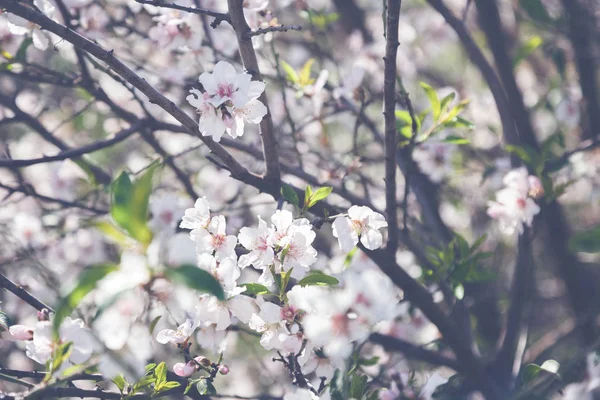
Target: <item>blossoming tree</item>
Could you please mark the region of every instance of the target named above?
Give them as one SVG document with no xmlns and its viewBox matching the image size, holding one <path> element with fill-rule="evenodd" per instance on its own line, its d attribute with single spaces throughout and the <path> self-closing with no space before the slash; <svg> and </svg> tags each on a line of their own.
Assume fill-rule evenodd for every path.
<svg viewBox="0 0 600 400">
<path fill-rule="evenodd" d="M 598 331 L 599 176 L 600 100 L 598 6 L 589 0 L 484 0 L 370 1 L 346 0 L 102 0 L 0 0 L 0 288 L 0 399 L 92 398 L 107 399 L 161 398 L 308 399 L 593 399 L 600 377 Z"/>
</svg>

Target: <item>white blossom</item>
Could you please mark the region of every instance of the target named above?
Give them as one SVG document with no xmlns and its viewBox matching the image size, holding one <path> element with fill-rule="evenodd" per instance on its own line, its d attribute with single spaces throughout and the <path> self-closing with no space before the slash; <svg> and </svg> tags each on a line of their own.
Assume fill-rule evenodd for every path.
<svg viewBox="0 0 600 400">
<path fill-rule="evenodd" d="M 333 229 L 333 235 L 338 238 L 340 249 L 345 252 L 349 252 L 357 245 L 359 238 L 361 242 L 367 249 L 372 250 L 379 248 L 382 244 L 383 238 L 379 228 L 387 227 L 387 223 L 382 215 L 365 206 L 352 206 L 348 211 L 348 216 L 340 216 L 336 218 L 332 225 Z"/>
</svg>

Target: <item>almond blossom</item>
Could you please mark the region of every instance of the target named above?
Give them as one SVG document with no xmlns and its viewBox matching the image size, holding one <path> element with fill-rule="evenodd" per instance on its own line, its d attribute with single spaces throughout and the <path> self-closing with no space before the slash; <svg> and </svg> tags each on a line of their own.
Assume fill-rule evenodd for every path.
<svg viewBox="0 0 600 400">
<path fill-rule="evenodd" d="M 265 82 L 251 81 L 251 75 L 246 73 L 238 74 L 233 66 L 229 62 L 221 61 L 215 65 L 212 73 L 205 72 L 200 75 L 199 80 L 203 87 L 204 93 L 192 88 L 186 100 L 200 112 L 199 129 L 203 136 L 212 136 L 213 140 L 219 142 L 224 132 L 235 138 L 243 135 L 245 123 L 258 124 L 267 113 L 267 107 L 258 99 L 265 89 Z"/>
<path fill-rule="evenodd" d="M 52 330 L 52 323 L 49 321 L 39 321 L 36 325 L 33 331 L 33 339 L 27 342 L 26 347 L 26 355 L 33 360 L 41 364 L 47 363 L 52 357 L 59 344 L 68 342 L 72 343 L 69 358 L 60 366 L 63 368 L 84 363 L 90 358 L 93 350 L 93 343 L 88 329 L 84 327 L 84 322 L 80 319 L 73 319 L 66 317 L 59 329 L 59 340 L 55 340 Z"/>
<path fill-rule="evenodd" d="M 521 168 L 511 171 L 506 175 L 503 181 L 506 187 L 496 193 L 496 200 L 488 202 L 488 208 L 487 212 L 489 216 L 499 221 L 501 231 L 508 235 L 512 235 L 516 230 L 519 234 L 523 232 L 524 225 L 531 227 L 534 217 L 540 212 L 540 208 L 535 202 L 531 195 L 538 197 L 543 193 L 543 188 L 541 183 L 538 178 L 529 175 L 525 166 Z"/>
<path fill-rule="evenodd" d="M 345 252 L 351 251 L 358 243 L 359 237 L 361 242 L 368 250 L 374 250 L 382 246 L 383 238 L 379 229 L 387 227 L 387 223 L 382 215 L 365 206 L 352 206 L 348 211 L 348 216 L 340 216 L 336 218 L 332 225 L 333 229 L 333 234 L 338 240 L 340 249 Z"/>
<path fill-rule="evenodd" d="M 7 14 L 9 30 L 11 34 L 20 36 L 24 35 L 31 36 L 35 47 L 40 50 L 47 50 L 50 40 L 46 33 L 42 32 L 40 26 L 16 15 L 9 13 Z M 34 0 L 34 4 L 42 13 L 51 18 L 55 11 L 55 7 L 47 0 Z"/>
<path fill-rule="evenodd" d="M 188 341 L 189 338 L 191 337 L 197 326 L 197 325 L 194 321 L 190 319 L 186 319 L 184 323 L 178 326 L 177 330 L 170 329 L 166 329 L 162 330 L 157 334 L 156 339 L 159 343 L 164 344 L 170 343 L 175 344 L 182 344 Z"/>
<path fill-rule="evenodd" d="M 257 299 L 260 308 L 260 312 L 252 314 L 248 326 L 253 330 L 262 334 L 260 344 L 267 350 L 276 349 L 290 354 L 299 352 L 301 348 L 302 344 L 301 340 L 298 334 L 299 328 L 295 323 L 287 326 L 286 321 L 289 322 L 288 313 L 289 307 L 281 307 L 272 303 Z"/>
<path fill-rule="evenodd" d="M 241 256 L 239 260 L 239 264 L 242 269 L 252 264 L 255 268 L 262 269 L 272 264 L 274 259 L 274 250 L 268 243 L 270 231 L 265 221 L 259 216 L 258 219 L 258 228 L 245 227 L 241 228 L 238 236 L 238 240 L 241 245 L 250 252 Z"/>
<path fill-rule="evenodd" d="M 224 215 L 220 215 L 212 218 L 209 225 L 206 229 L 198 229 L 191 232 L 195 233 L 193 239 L 196 244 L 198 253 L 202 253 L 205 252 L 211 254 L 214 252 L 214 255 L 217 261 L 221 261 L 226 258 L 235 256 L 235 247 L 237 243 L 237 238 L 233 235 L 226 235 L 226 221 Z"/>
</svg>

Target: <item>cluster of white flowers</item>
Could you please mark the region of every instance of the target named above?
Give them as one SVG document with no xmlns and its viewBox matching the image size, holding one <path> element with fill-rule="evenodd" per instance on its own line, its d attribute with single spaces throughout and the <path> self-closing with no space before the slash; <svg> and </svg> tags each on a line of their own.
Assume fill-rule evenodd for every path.
<svg viewBox="0 0 600 400">
<path fill-rule="evenodd" d="M 505 187 L 496 193 L 496 200 L 488 202 L 488 215 L 499 221 L 500 228 L 505 234 L 510 235 L 516 231 L 522 234 L 524 225 L 531 226 L 534 216 L 540 212 L 540 208 L 534 200 L 540 197 L 544 194 L 543 186 L 539 178 L 529 174 L 525 166 L 511 171 L 505 175 L 503 182 Z"/>
<path fill-rule="evenodd" d="M 212 73 L 205 72 L 200 75 L 199 80 L 203 87 L 204 93 L 196 89 L 190 89 L 191 93 L 186 100 L 200 112 L 199 129 L 203 136 L 211 136 L 217 143 L 226 131 L 233 139 L 243 135 L 245 123 L 259 124 L 267 113 L 267 107 L 258 99 L 265 89 L 264 82 L 250 80 L 252 75 L 245 73 L 237 74 L 235 69 L 229 62 L 221 61 L 216 64 Z"/>
<path fill-rule="evenodd" d="M 162 329 L 156 336 L 158 343 L 170 343 L 185 347 L 191 337 L 195 337 L 201 347 L 215 351 L 224 351 L 225 330 L 236 322 L 241 322 L 261 335 L 260 344 L 267 350 L 273 350 L 288 355 L 297 355 L 301 366 L 307 370 L 318 368 L 320 361 L 312 349 L 321 348 L 330 359 L 327 376 L 331 374 L 334 366 L 340 367 L 358 343 L 364 342 L 377 322 L 394 320 L 399 314 L 398 304 L 399 293 L 390 280 L 375 268 L 342 274 L 340 287 L 294 286 L 289 291 L 279 286 L 283 275 L 299 280 L 305 277 L 317 260 L 317 252 L 312 245 L 316 235 L 310 222 L 305 218 L 295 218 L 289 210 L 278 210 L 270 217 L 271 225 L 259 217 L 257 227 L 242 227 L 237 237 L 226 233 L 226 221 L 224 215 L 211 215 L 207 198 L 199 198 L 193 207 L 186 210 L 179 227 L 190 230 L 189 236 L 196 246 L 198 267 L 209 272 L 220 282 L 225 291 L 226 299 L 221 301 L 212 295 L 202 295 L 197 303 L 195 316 L 188 319 L 176 329 Z M 367 248 L 381 247 L 382 239 L 379 229 L 387 225 L 382 216 L 365 207 L 352 207 L 346 216 L 337 217 L 333 228 L 343 249 L 348 250 L 355 246 L 360 238 Z M 246 287 L 237 285 L 242 270 L 250 266 L 263 272 L 255 281 L 268 288 L 276 299 L 269 295 L 245 295 Z M 177 375 L 189 376 L 197 370 L 197 362 L 191 362 L 174 364 L 173 369 Z M 246 252 L 238 258 L 236 250 L 239 244 Z"/>
</svg>

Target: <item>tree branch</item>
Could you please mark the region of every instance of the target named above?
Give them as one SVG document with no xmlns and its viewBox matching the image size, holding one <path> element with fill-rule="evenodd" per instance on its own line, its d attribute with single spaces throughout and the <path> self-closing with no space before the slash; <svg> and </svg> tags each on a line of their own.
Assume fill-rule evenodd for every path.
<svg viewBox="0 0 600 400">
<path fill-rule="evenodd" d="M 526 345 L 529 325 L 528 321 L 534 295 L 534 263 L 532 251 L 532 241 L 530 229 L 525 227 L 524 233 L 519 236 L 518 243 L 518 251 L 511 293 L 511 305 L 508 313 L 506 331 L 501 347 L 496 357 L 495 363 L 499 378 L 508 388 L 512 388 L 515 379 L 519 372 Z"/>
<path fill-rule="evenodd" d="M 401 0 L 387 0 L 387 5 L 386 24 L 387 28 L 386 45 L 386 53 L 384 57 L 384 106 L 385 136 L 385 185 L 386 211 L 388 223 L 388 239 L 387 246 L 390 256 L 395 256 L 398 245 L 398 230 L 396 188 L 396 167 L 397 136 L 395 110 L 396 98 L 396 68 L 397 51 L 399 44 L 398 39 L 399 21 L 399 17 L 401 5 Z"/>
<path fill-rule="evenodd" d="M 255 51 L 252 42 L 251 35 L 251 30 L 246 21 L 243 10 L 243 0 L 227 0 L 231 20 L 231 24 L 236 32 L 240 55 L 246 70 L 251 73 L 254 79 L 262 80 Z M 263 118 L 260 124 L 260 129 L 265 157 L 266 170 L 264 178 L 268 181 L 276 185 L 280 185 L 279 146 L 275 135 L 272 119 L 265 90 L 258 99 L 267 107 L 267 113 Z"/>
<path fill-rule="evenodd" d="M 20 286 L 14 283 L 4 275 L 0 272 L 0 287 L 6 289 L 21 299 L 34 308 L 39 311 L 46 309 L 53 312 L 52 308 L 47 305 L 29 293 L 24 289 Z"/>
<path fill-rule="evenodd" d="M 148 121 L 143 120 L 138 123 L 117 133 L 111 138 L 103 141 L 99 141 L 77 148 L 69 149 L 61 152 L 53 156 L 48 156 L 32 159 L 6 159 L 0 158 L 0 167 L 15 168 L 25 167 L 38 164 L 54 162 L 69 159 L 77 160 L 80 156 L 104 149 L 120 142 L 131 136 L 148 123 Z"/>
<path fill-rule="evenodd" d="M 404 340 L 391 336 L 385 335 L 378 333 L 374 333 L 369 336 L 369 341 L 381 345 L 386 350 L 392 352 L 401 352 L 408 358 L 426 362 L 435 366 L 446 366 L 453 369 L 458 372 L 463 371 L 461 364 L 454 359 L 416 345 Z"/>
<path fill-rule="evenodd" d="M 135 0 L 137 3 L 178 10 L 200 15 L 203 15 L 215 18 L 211 25 L 214 29 L 223 21 L 227 22 L 231 22 L 228 14 L 221 13 L 199 8 L 182 6 L 174 3 L 168 3 L 157 0 Z"/>
</svg>

